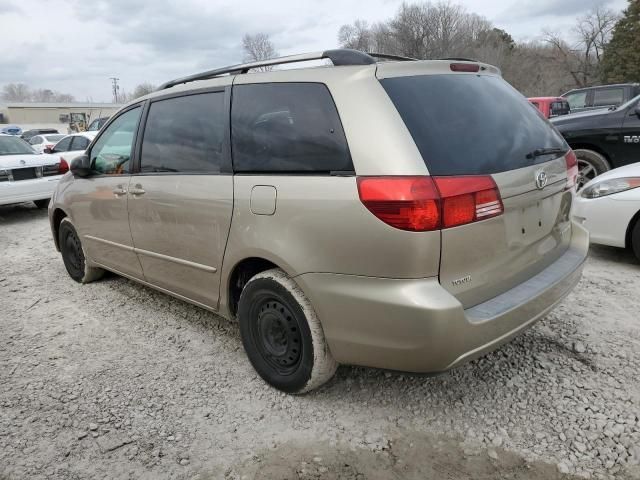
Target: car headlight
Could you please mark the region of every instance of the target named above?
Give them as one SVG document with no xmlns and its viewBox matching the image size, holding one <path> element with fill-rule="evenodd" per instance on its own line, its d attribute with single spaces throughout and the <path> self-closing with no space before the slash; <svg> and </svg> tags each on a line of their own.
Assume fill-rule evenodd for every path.
<svg viewBox="0 0 640 480">
<path fill-rule="evenodd" d="M 582 190 L 581 195 L 582 197 L 590 199 L 611 195 L 635 188 L 640 187 L 640 177 L 630 177 L 626 178 L 622 178 L 605 180 L 594 184 Z"/>
</svg>

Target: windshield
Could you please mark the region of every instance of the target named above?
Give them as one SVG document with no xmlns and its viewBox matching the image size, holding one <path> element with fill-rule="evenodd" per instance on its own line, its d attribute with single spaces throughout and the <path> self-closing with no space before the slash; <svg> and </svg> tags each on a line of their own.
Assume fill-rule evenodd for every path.
<svg viewBox="0 0 640 480">
<path fill-rule="evenodd" d="M 552 160 L 549 155 L 531 155 L 533 151 L 551 149 L 566 151 L 570 149 L 560 134 L 542 117 L 520 93 L 499 77 L 484 75 L 426 75 L 390 78 L 382 80 L 382 84 L 403 119 L 432 175 L 463 175 L 490 174 L 517 169 Z"/>
<path fill-rule="evenodd" d="M 0 136 L 0 155 L 28 154 L 36 154 L 35 150 L 29 145 L 24 141 L 18 137 L 8 136 Z"/>
</svg>

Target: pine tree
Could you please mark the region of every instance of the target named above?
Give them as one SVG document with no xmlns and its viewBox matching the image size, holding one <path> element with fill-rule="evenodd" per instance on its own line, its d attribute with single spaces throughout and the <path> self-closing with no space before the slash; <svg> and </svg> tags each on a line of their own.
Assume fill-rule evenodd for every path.
<svg viewBox="0 0 640 480">
<path fill-rule="evenodd" d="M 608 83 L 635 82 L 640 82 L 640 0 L 629 0 L 629 6 L 624 12 L 622 17 L 615 26 L 611 40 L 605 49 L 603 63 L 603 80 Z"/>
</svg>

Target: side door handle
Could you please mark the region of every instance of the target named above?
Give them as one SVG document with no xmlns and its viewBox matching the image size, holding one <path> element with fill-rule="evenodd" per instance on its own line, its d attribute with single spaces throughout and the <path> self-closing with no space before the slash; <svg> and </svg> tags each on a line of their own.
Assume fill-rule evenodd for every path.
<svg viewBox="0 0 640 480">
<path fill-rule="evenodd" d="M 129 193 L 134 196 L 137 196 L 142 195 L 146 193 L 147 192 L 143 189 L 141 184 L 136 184 L 134 187 L 129 189 Z"/>
<path fill-rule="evenodd" d="M 126 194 L 127 193 L 127 189 L 124 188 L 123 185 L 117 185 L 112 191 L 114 195 L 118 197 Z"/>
</svg>

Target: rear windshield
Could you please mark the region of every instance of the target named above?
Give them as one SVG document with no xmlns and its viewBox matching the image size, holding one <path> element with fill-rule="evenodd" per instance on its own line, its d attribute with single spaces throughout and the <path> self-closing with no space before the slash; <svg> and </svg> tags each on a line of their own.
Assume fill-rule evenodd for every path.
<svg viewBox="0 0 640 480">
<path fill-rule="evenodd" d="M 395 105 L 411 134 L 431 174 L 440 175 L 491 174 L 525 167 L 554 159 L 548 155 L 537 157 L 527 155 L 538 149 L 553 148 L 569 149 L 562 137 L 530 104 L 528 100 L 502 79 L 494 76 L 453 74 L 449 75 L 427 75 L 382 79 L 381 83 Z"/>
</svg>

